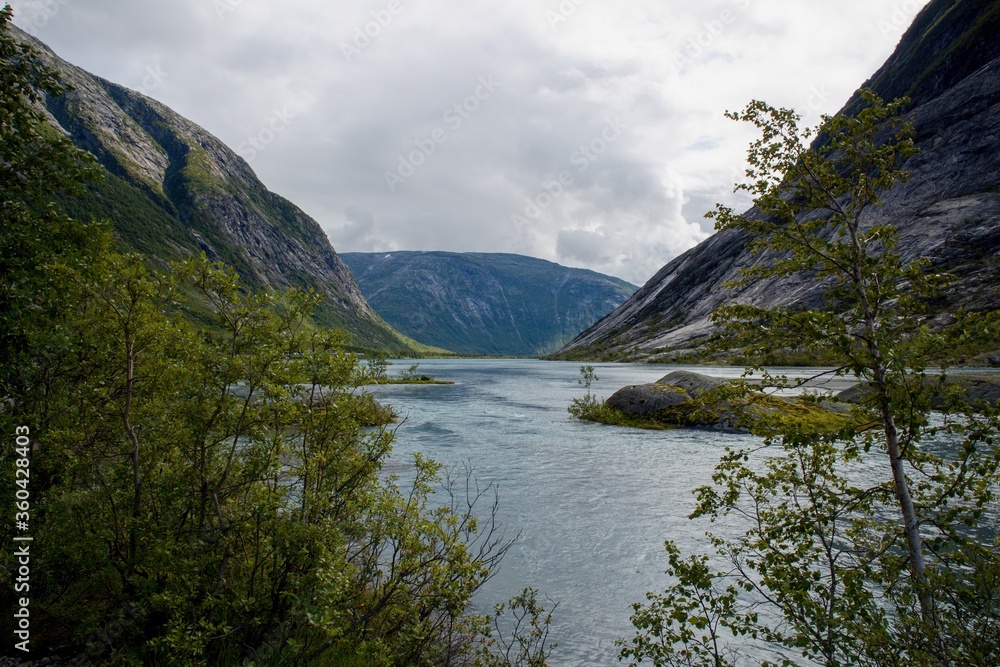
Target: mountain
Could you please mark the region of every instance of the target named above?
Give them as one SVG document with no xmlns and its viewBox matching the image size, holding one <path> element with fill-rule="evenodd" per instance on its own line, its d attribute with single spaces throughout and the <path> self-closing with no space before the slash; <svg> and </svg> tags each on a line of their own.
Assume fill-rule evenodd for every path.
<svg viewBox="0 0 1000 667">
<path fill-rule="evenodd" d="M 390 253 L 343 253 L 341 257 L 355 275 L 363 293 L 375 310 L 399 331 L 420 342 L 466 354 L 526 356 L 543 354 L 554 351 L 578 333 L 621 304 L 635 291 L 636 287 L 621 280 L 586 270 L 564 267 L 544 260 L 511 254 L 423 252 L 394 252 Z"/>
<path fill-rule="evenodd" d="M 888 100 L 907 94 L 912 100 L 905 117 L 916 127 L 915 143 L 921 152 L 903 166 L 912 174 L 909 181 L 884 194 L 884 207 L 869 212 L 870 222 L 889 220 L 899 229 L 899 251 L 905 260 L 928 257 L 935 269 L 948 271 L 959 277 L 944 306 L 983 310 L 1000 308 L 1000 38 L 1000 3 L 995 0 L 933 0 L 921 11 L 883 67 L 865 84 Z M 694 354 L 712 332 L 709 316 L 718 306 L 738 299 L 764 306 L 819 305 L 818 287 L 802 278 L 761 281 L 735 290 L 724 285 L 739 277 L 739 270 L 764 259 L 749 253 L 744 233 L 725 230 L 668 263 L 628 301 L 556 353 L 556 358 L 670 361 Z M 840 113 L 851 114 L 860 108 L 860 96 L 856 94 Z"/>
<path fill-rule="evenodd" d="M 351 274 L 337 255 L 319 224 L 287 200 L 267 190 L 245 161 L 207 131 L 153 99 L 93 75 L 59 58 L 44 44 L 12 25 L 12 34 L 41 53 L 41 61 L 60 73 L 68 92 L 59 98 L 47 98 L 42 109 L 55 130 L 70 138 L 76 146 L 95 155 L 103 168 L 104 180 L 89 187 L 89 197 L 60 199 L 67 213 L 78 219 L 109 218 L 123 243 L 159 265 L 204 251 L 212 260 L 222 260 L 236 269 L 250 289 L 313 288 L 325 296 L 314 318 L 321 324 L 343 328 L 352 336 L 352 347 L 402 354 L 415 351 L 415 346 L 389 327 L 368 305 Z"/>
</svg>

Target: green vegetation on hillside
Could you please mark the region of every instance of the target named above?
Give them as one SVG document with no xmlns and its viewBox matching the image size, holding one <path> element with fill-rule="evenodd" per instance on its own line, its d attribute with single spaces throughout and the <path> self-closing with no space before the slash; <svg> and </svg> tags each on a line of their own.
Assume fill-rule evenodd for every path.
<svg viewBox="0 0 1000 667">
<path fill-rule="evenodd" d="M 166 260 L 179 259 L 186 254 L 197 253 L 197 247 L 191 234 L 177 218 L 177 214 L 168 200 L 134 186 L 103 168 L 101 178 L 87 184 L 87 193 L 83 197 L 55 193 L 55 198 L 61 209 L 74 218 L 80 220 L 107 218 L 111 220 L 117 234 L 125 246 L 151 257 L 161 257 Z"/>
</svg>

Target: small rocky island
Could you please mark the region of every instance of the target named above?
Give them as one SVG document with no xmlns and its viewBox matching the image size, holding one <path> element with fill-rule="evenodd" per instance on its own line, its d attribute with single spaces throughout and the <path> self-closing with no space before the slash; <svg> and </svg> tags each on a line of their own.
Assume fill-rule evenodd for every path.
<svg viewBox="0 0 1000 667">
<path fill-rule="evenodd" d="M 651 429 L 682 428 L 705 428 L 737 432 L 747 432 L 764 428 L 767 422 L 779 419 L 794 424 L 795 428 L 810 432 L 835 430 L 849 426 L 851 409 L 828 396 L 813 394 L 785 397 L 762 392 L 759 386 L 744 380 L 726 380 L 679 369 L 670 373 L 654 383 L 627 386 L 617 391 L 603 403 L 593 400 L 587 401 L 592 409 L 578 416 L 582 419 L 617 425 Z"/>
<path fill-rule="evenodd" d="M 681 428 L 704 428 L 742 432 L 768 432 L 770 425 L 780 421 L 802 432 L 830 432 L 849 426 L 856 420 L 855 413 L 866 394 L 866 385 L 843 379 L 836 383 L 805 383 L 806 392 L 795 396 L 783 396 L 764 390 L 752 380 L 728 380 L 679 369 L 652 383 L 622 387 L 603 403 L 590 395 L 574 402 L 569 412 L 582 420 L 622 426 L 652 429 Z M 926 382 L 941 382 L 937 400 L 942 406 L 947 395 L 955 395 L 964 403 L 976 409 L 995 405 L 1000 397 L 1000 375 L 963 373 L 945 379 L 927 378 Z"/>
</svg>

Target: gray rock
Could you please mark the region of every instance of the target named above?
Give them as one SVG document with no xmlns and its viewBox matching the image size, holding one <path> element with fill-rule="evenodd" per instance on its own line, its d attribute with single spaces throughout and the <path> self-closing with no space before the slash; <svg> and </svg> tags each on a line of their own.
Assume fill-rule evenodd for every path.
<svg viewBox="0 0 1000 667">
<path fill-rule="evenodd" d="M 630 416 L 677 424 L 693 423 L 691 418 L 697 407 L 692 400 L 701 396 L 707 391 L 724 384 L 724 380 L 688 371 L 674 371 L 654 383 L 628 386 L 620 390 L 607 399 L 606 403 Z M 727 415 L 719 417 L 719 426 L 729 426 L 730 417 Z"/>
<path fill-rule="evenodd" d="M 855 404 L 860 403 L 865 400 L 870 392 L 870 389 L 867 383 L 861 382 L 836 394 L 836 400 L 840 402 Z"/>
<path fill-rule="evenodd" d="M 959 374 L 948 376 L 945 386 L 950 389 L 957 387 L 964 402 L 971 407 L 978 409 L 988 406 L 996 406 L 1000 398 L 1000 376 L 992 375 L 974 375 Z M 871 391 L 869 383 L 860 383 L 852 387 L 840 392 L 836 396 L 837 400 L 843 403 L 860 403 L 868 397 Z M 940 396 L 936 396 L 932 402 L 934 409 L 942 409 L 945 405 L 944 399 Z M 928 377 L 927 382 L 935 382 L 935 377 Z"/>
<path fill-rule="evenodd" d="M 973 407 L 981 407 L 985 405 L 996 406 L 1000 398 L 1000 378 L 970 377 L 970 378 L 957 380 L 963 383 L 966 399 Z"/>
<path fill-rule="evenodd" d="M 679 388 L 692 398 L 698 398 L 705 392 L 716 388 L 725 383 L 725 381 L 717 378 L 689 371 L 674 371 L 665 376 L 655 383 L 669 385 Z"/>
<path fill-rule="evenodd" d="M 665 376 L 655 383 L 623 387 L 605 402 L 628 416 L 667 426 L 704 428 L 734 432 L 747 432 L 752 424 L 763 417 L 786 411 L 789 415 L 800 413 L 803 406 L 795 398 L 779 397 L 742 396 L 738 391 L 730 395 L 706 396 L 707 391 L 726 385 L 729 381 L 687 371 L 675 371 Z M 824 399 L 814 404 L 813 408 L 834 415 L 846 415 L 851 411 L 848 405 Z M 796 412 L 788 412 L 794 405 Z"/>
<path fill-rule="evenodd" d="M 688 402 L 691 398 L 683 389 L 663 384 L 630 385 L 621 389 L 606 400 L 607 404 L 623 412 L 630 417 L 655 418 L 665 411 Z"/>
</svg>

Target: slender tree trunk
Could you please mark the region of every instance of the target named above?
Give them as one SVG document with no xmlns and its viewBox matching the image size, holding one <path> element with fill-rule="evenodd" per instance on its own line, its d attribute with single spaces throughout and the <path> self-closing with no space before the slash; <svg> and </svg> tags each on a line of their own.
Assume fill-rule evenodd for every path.
<svg viewBox="0 0 1000 667">
<path fill-rule="evenodd" d="M 914 585 L 917 590 L 922 616 L 933 627 L 937 627 L 933 599 L 926 585 L 926 567 L 917 514 L 906 477 L 902 453 L 887 383 L 887 367 L 878 340 L 879 327 L 875 309 L 869 298 L 866 286 L 865 251 L 860 242 L 860 210 L 848 226 L 854 253 L 853 262 L 854 276 L 852 276 L 862 310 L 867 337 L 867 346 L 872 377 L 894 484 L 895 495 L 900 509 L 910 564 L 909 568 Z"/>
<path fill-rule="evenodd" d="M 910 564 L 909 569 L 918 594 L 922 615 L 932 626 L 936 626 L 933 599 L 926 587 L 926 566 L 919 526 L 919 521 L 906 478 L 904 463 L 890 398 L 886 384 L 886 368 L 881 362 L 878 345 L 872 340 L 869 345 L 874 361 L 874 382 L 877 401 L 884 432 L 886 449 L 889 457 L 896 498 L 900 509 Z M 869 327 L 874 326 L 874 322 L 870 320 Z M 870 329 L 873 339 L 874 330 Z"/>
<path fill-rule="evenodd" d="M 940 634 L 934 598 L 927 585 L 926 566 L 916 510 L 908 488 L 898 436 L 884 384 L 879 389 L 879 399 L 884 428 L 887 451 L 889 455 L 895 487 L 895 492 L 904 522 L 904 537 L 906 541 L 910 563 L 911 578 L 916 589 L 922 617 L 924 621 L 934 633 L 933 642 L 939 652 L 938 657 L 944 667 L 950 667 L 951 663 L 947 656 L 946 639 Z"/>
<path fill-rule="evenodd" d="M 904 524 L 904 533 L 910 560 L 910 568 L 919 592 L 921 607 L 925 617 L 932 612 L 933 602 L 925 588 L 926 567 L 916 511 L 907 483 L 895 422 L 883 387 L 880 391 L 883 395 L 880 399 L 880 407 L 884 428 L 886 446 L 889 456 L 897 500 L 899 504 Z"/>
</svg>

